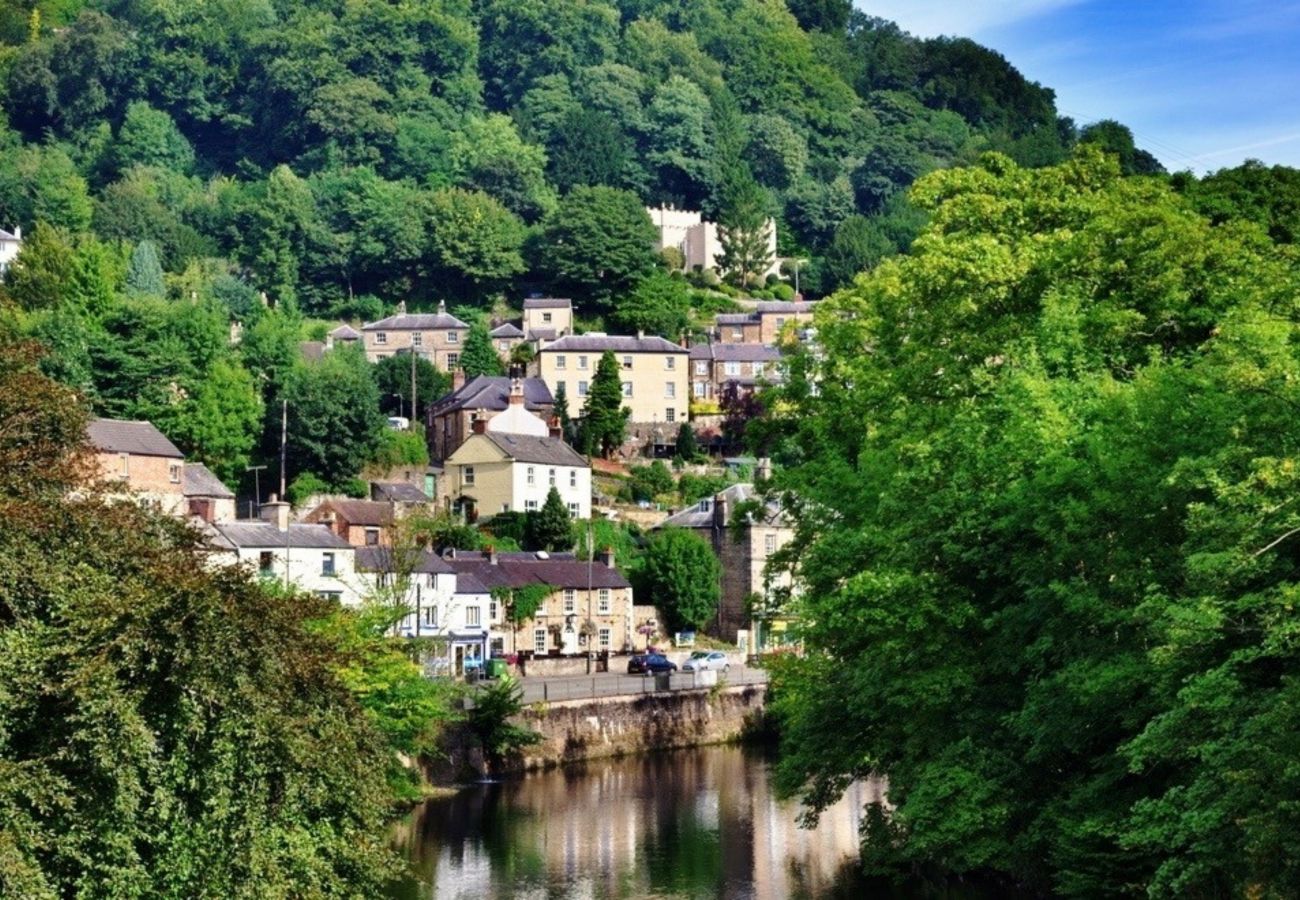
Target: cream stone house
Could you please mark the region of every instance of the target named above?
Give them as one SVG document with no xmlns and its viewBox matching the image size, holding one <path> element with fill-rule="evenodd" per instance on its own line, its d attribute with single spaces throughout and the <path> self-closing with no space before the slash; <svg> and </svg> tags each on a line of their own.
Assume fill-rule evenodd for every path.
<svg viewBox="0 0 1300 900">
<path fill-rule="evenodd" d="M 573 313 L 571 300 L 566 298 L 526 298 L 523 303 L 523 331 L 528 339 L 541 345 L 573 333 Z"/>
<path fill-rule="evenodd" d="M 439 371 L 450 372 L 457 368 L 464 341 L 469 329 L 467 324 L 446 312 L 445 303 L 440 302 L 436 314 L 408 314 L 402 301 L 395 315 L 364 325 L 361 330 L 364 349 L 368 360 L 374 362 L 400 352 L 413 352 L 432 363 Z"/>
<path fill-rule="evenodd" d="M 688 350 L 662 337 L 638 335 L 634 337 L 585 334 L 564 337 L 545 347 L 538 354 L 540 376 L 554 394 L 564 386 L 571 416 L 581 415 L 601 357 L 607 350 L 613 353 L 619 365 L 625 407 L 631 410 L 629 422 L 633 424 L 676 423 L 687 421 L 689 404 Z"/>
<path fill-rule="evenodd" d="M 490 431 L 488 421 L 475 422 L 475 432 L 446 459 L 444 481 L 447 501 L 453 511 L 463 513 L 469 521 L 503 512 L 541 510 L 551 488 L 555 487 L 572 516 L 580 520 L 591 516 L 591 469 L 588 461 L 556 436 Z"/>
</svg>

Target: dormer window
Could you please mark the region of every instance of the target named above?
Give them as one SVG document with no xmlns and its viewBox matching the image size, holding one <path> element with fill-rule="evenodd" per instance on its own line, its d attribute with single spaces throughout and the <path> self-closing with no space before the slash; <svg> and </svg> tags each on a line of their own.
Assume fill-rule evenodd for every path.
<svg viewBox="0 0 1300 900">
<path fill-rule="evenodd" d="M 712 499 L 702 499 L 698 505 L 698 510 L 701 512 L 712 512 Z"/>
</svg>

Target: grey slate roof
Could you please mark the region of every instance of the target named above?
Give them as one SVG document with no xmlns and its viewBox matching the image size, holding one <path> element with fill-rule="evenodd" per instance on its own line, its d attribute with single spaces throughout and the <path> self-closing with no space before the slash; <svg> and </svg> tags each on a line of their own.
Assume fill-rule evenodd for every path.
<svg viewBox="0 0 1300 900">
<path fill-rule="evenodd" d="M 631 585 L 618 570 L 595 561 L 590 566 L 586 560 L 577 560 L 568 554 L 557 554 L 547 559 L 538 559 L 535 554 L 500 554 L 495 564 L 480 554 L 458 554 L 446 560 L 460 576 L 472 576 L 488 589 L 499 587 L 514 588 L 535 584 L 545 584 L 557 589 L 570 588 L 585 588 L 590 584 L 594 588 L 627 588 Z"/>
<path fill-rule="evenodd" d="M 714 523 L 714 503 L 716 494 L 689 506 L 664 520 L 656 527 L 711 528 Z M 732 510 L 738 504 L 747 500 L 761 499 L 754 489 L 754 485 L 749 483 L 741 483 L 730 486 L 720 492 Z M 769 523 L 783 516 L 778 504 L 769 501 L 766 508 Z"/>
<path fill-rule="evenodd" d="M 0 228 L 0 241 L 19 241 L 20 239 L 10 232 Z"/>
<path fill-rule="evenodd" d="M 394 511 L 391 503 L 365 500 L 343 500 L 333 499 L 323 502 L 321 506 L 328 506 L 333 509 L 340 519 L 350 525 L 373 526 L 390 526 L 394 520 Z"/>
<path fill-rule="evenodd" d="M 715 318 L 716 325 L 736 325 L 753 324 L 757 322 L 756 317 L 749 313 L 719 313 Z"/>
<path fill-rule="evenodd" d="M 357 548 L 355 558 L 357 571 L 370 572 L 391 572 L 399 564 L 404 567 L 409 564 L 411 573 L 426 574 L 451 574 L 456 571 L 445 561 L 434 552 L 427 550 L 416 551 L 410 559 L 403 558 L 400 551 L 394 551 L 388 547 L 367 546 Z"/>
<path fill-rule="evenodd" d="M 372 483 L 372 499 L 381 502 L 428 503 L 430 498 L 418 487 L 407 482 L 377 483 Z"/>
<path fill-rule="evenodd" d="M 769 362 L 778 361 L 781 357 L 780 351 L 775 347 L 763 344 L 715 343 L 713 344 L 701 344 L 691 348 L 690 355 L 691 360 L 712 360 L 726 362 Z"/>
<path fill-rule="evenodd" d="M 517 326 L 512 323 L 508 322 L 500 325 L 490 331 L 489 336 L 493 338 L 520 338 L 524 337 L 524 332 Z"/>
<path fill-rule="evenodd" d="M 530 340 L 551 341 L 555 339 L 559 331 L 554 328 L 532 328 L 529 333 Z"/>
<path fill-rule="evenodd" d="M 551 309 L 562 308 L 566 309 L 571 308 L 572 302 L 570 298 L 526 298 L 523 302 L 523 309 L 527 310 L 532 309 Z"/>
<path fill-rule="evenodd" d="M 235 494 L 202 463 L 191 462 L 186 464 L 184 471 L 183 493 L 187 497 L 213 497 L 229 499 L 235 499 Z"/>
<path fill-rule="evenodd" d="M 183 459 L 184 455 L 150 422 L 106 419 L 101 418 L 90 421 L 87 431 L 91 446 L 100 451 Z"/>
<path fill-rule="evenodd" d="M 488 431 L 483 435 L 517 462 L 588 468 L 589 462 L 559 438 L 503 433 Z"/>
<path fill-rule="evenodd" d="M 413 331 L 438 330 L 468 330 L 469 326 L 458 318 L 446 313 L 436 313 L 432 314 L 401 314 L 390 316 L 375 322 L 363 325 L 362 331 L 381 331 L 385 330 L 398 331 L 408 330 Z"/>
<path fill-rule="evenodd" d="M 343 323 L 328 333 L 336 340 L 359 340 L 362 336 L 360 332 L 353 328 L 348 323 Z"/>
<path fill-rule="evenodd" d="M 547 346 L 542 352 L 548 353 L 559 352 L 586 352 L 601 353 L 608 350 L 618 353 L 687 353 L 686 349 L 677 344 L 662 337 L 654 336 L 639 337 L 627 336 L 568 335 Z"/>
<path fill-rule="evenodd" d="M 511 379 L 505 376 L 478 376 L 469 380 L 459 389 L 437 400 L 432 407 L 433 416 L 464 409 L 502 411 L 508 407 Z M 541 378 L 524 378 L 523 386 L 526 409 L 535 410 L 553 406 L 554 399 L 549 388 Z"/>
<path fill-rule="evenodd" d="M 264 548 L 270 550 L 287 547 L 294 549 L 352 549 L 350 544 L 323 525 L 291 523 L 286 531 L 281 531 L 275 524 L 249 521 L 232 523 L 220 523 L 213 526 L 221 535 L 237 548 Z"/>
<path fill-rule="evenodd" d="M 781 301 L 759 301 L 754 308 L 759 314 L 777 314 L 808 314 L 813 312 L 818 301 L 785 302 Z"/>
</svg>

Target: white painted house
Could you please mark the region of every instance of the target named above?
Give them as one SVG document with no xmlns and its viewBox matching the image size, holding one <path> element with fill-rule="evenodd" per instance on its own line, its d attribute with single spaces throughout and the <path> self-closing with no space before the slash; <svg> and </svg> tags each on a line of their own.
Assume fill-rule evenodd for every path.
<svg viewBox="0 0 1300 900">
<path fill-rule="evenodd" d="M 10 266 L 17 257 L 22 245 L 22 234 L 21 227 L 15 226 L 12 233 L 4 230 L 0 229 L 0 278 L 2 278 Z"/>
<path fill-rule="evenodd" d="M 513 511 L 539 511 L 544 504 L 551 488 L 555 487 L 573 519 L 585 519 L 591 516 L 591 468 L 587 460 L 558 437 L 488 431 L 486 427 L 470 436 L 443 464 L 449 501 L 454 509 L 471 519 Z"/>
</svg>

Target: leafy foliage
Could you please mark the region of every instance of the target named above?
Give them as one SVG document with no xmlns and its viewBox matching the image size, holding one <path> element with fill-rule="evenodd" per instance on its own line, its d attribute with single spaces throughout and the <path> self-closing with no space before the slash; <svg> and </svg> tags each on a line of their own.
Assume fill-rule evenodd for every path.
<svg viewBox="0 0 1300 900">
<path fill-rule="evenodd" d="M 630 410 L 624 406 L 619 363 L 611 351 L 605 351 L 599 362 L 586 399 L 581 420 L 579 444 L 590 452 L 606 457 L 623 444 Z"/>
<path fill-rule="evenodd" d="M 636 572 L 638 596 L 651 599 L 675 628 L 701 629 L 716 612 L 721 595 L 721 566 L 711 547 L 703 539 L 687 529 L 665 527 L 654 532 L 648 541 Z"/>
</svg>

